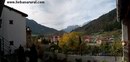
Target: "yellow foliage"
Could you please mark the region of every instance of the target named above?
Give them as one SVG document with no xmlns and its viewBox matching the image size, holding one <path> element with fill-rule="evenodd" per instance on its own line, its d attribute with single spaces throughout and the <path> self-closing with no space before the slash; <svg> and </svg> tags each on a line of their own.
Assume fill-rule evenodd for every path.
<svg viewBox="0 0 130 62">
<path fill-rule="evenodd" d="M 65 45 L 73 49 L 77 46 L 78 46 L 80 33 L 76 32 L 72 32 L 70 33 L 66 33 L 60 38 L 59 45 L 60 47 L 64 47 L 64 45 Z"/>
</svg>

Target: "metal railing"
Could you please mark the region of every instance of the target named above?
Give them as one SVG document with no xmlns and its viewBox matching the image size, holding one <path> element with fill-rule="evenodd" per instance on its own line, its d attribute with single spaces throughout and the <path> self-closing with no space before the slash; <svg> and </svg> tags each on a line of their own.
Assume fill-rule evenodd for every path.
<svg viewBox="0 0 130 62">
<path fill-rule="evenodd" d="M 11 55 L 11 46 L 14 48 L 12 49 L 16 49 L 16 46 L 12 45 L 10 45 L 10 41 L 9 41 L 5 38 L 1 36 L 0 37 L 0 60 L 3 58 L 7 58 L 8 55 Z"/>
<path fill-rule="evenodd" d="M 16 46 L 12 45 L 10 45 L 10 41 L 9 41 L 5 38 L 1 36 L 0 37 L 0 62 L 1 62 L 6 59 L 8 62 L 17 62 L 16 56 L 17 57 L 16 55 L 11 53 L 11 46 L 15 49 L 17 49 Z"/>
</svg>

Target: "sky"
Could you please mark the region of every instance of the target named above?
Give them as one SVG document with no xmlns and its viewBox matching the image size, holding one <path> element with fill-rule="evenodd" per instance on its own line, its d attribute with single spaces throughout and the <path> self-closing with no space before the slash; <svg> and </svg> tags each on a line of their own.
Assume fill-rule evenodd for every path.
<svg viewBox="0 0 130 62">
<path fill-rule="evenodd" d="M 45 1 L 45 3 L 43 4 L 8 4 L 5 2 L 5 5 L 7 5 L 14 8 L 27 14 L 28 14 L 28 17 L 26 18 L 32 19 L 39 23 L 40 24 L 44 25 L 45 26 L 59 30 L 66 28 L 67 26 L 74 25 L 78 25 L 82 26 L 83 24 L 88 22 L 99 17 L 100 16 L 106 13 L 107 13 L 115 8 L 116 8 L 116 0 L 36 0 L 39 1 Z M 15 0 L 11 0 L 12 1 L 17 1 Z M 28 1 L 32 1 L 30 0 L 25 0 Z M 10 0 L 6 0 L 6 1 L 10 1 Z M 20 0 L 17 0 L 18 1 Z M 24 0 L 21 0 L 22 1 Z"/>
</svg>

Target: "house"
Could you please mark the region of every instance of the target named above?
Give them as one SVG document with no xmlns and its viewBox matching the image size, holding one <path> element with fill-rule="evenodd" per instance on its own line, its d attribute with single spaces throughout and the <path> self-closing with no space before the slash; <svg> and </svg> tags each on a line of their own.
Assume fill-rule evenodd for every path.
<svg viewBox="0 0 130 62">
<path fill-rule="evenodd" d="M 53 35 L 51 38 L 51 43 L 58 44 L 58 40 L 59 41 L 61 36 L 59 35 Z"/>
<path fill-rule="evenodd" d="M 130 40 L 130 16 L 129 18 L 130 14 L 130 0 L 117 0 L 117 16 L 118 22 L 119 20 L 122 24 L 122 42 L 126 42 L 127 44 L 123 47 L 128 47 L 128 49 L 125 49 L 129 51 L 127 52 L 126 53 L 124 49 L 124 52 L 128 60 L 128 62 L 130 62 L 130 42 L 129 44 Z"/>
<path fill-rule="evenodd" d="M 1 47 L 4 49 L 2 49 L 5 54 L 12 53 L 13 53 L 15 49 L 17 49 L 20 45 L 25 46 L 26 46 L 26 20 L 25 22 L 26 18 L 24 18 L 28 16 L 28 15 L 24 13 L 12 8 L 8 6 L 4 5 L 3 10 L 1 16 L 1 22 L 0 31 L 0 35 L 1 39 L 0 37 L 1 45 Z"/>
<path fill-rule="evenodd" d="M 86 35 L 85 35 L 82 37 L 84 42 L 88 43 L 92 42 L 92 36 Z"/>
<path fill-rule="evenodd" d="M 101 36 L 97 36 L 95 40 L 97 45 L 105 44 L 107 42 L 106 38 Z"/>
</svg>

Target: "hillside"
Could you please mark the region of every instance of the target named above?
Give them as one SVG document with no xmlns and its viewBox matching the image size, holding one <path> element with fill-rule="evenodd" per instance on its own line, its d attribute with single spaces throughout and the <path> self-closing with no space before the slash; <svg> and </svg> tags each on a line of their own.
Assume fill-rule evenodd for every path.
<svg viewBox="0 0 130 62">
<path fill-rule="evenodd" d="M 63 29 L 63 31 L 68 32 L 70 32 L 75 29 L 79 27 L 78 25 L 74 25 L 70 26 L 66 27 L 68 28 Z"/>
<path fill-rule="evenodd" d="M 97 19 L 93 20 L 87 24 L 72 31 L 80 32 L 84 32 L 86 34 L 90 34 L 98 32 L 104 32 L 111 31 L 119 29 L 121 29 L 121 23 L 119 22 L 117 22 L 116 17 L 116 9 L 115 9 L 111 11 L 106 14 L 105 14 L 101 16 Z"/>
<path fill-rule="evenodd" d="M 37 23 L 37 22 L 33 20 L 27 19 L 26 22 L 26 26 L 30 27 L 32 31 L 33 35 L 34 34 L 46 35 L 58 33 L 63 33 L 60 31 L 58 31 L 52 28 L 47 27 Z"/>
</svg>

